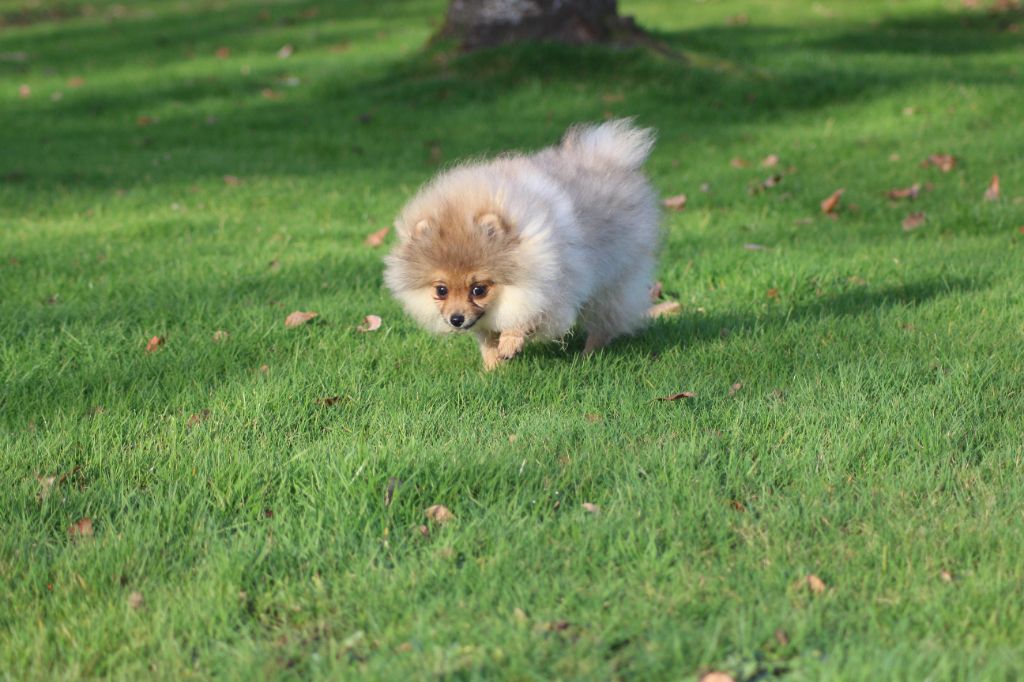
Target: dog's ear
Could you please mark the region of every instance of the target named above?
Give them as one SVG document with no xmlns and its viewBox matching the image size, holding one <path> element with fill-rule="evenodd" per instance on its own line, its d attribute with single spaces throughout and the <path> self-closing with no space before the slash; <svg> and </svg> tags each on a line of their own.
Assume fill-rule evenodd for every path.
<svg viewBox="0 0 1024 682">
<path fill-rule="evenodd" d="M 408 237 L 414 239 L 421 236 L 433 228 L 434 224 L 430 219 L 424 218 L 416 222 L 408 233 Z"/>
<path fill-rule="evenodd" d="M 492 237 L 500 234 L 504 234 L 510 231 L 510 227 L 506 221 L 499 215 L 493 212 L 486 212 L 478 215 L 475 219 L 475 223 L 486 230 Z"/>
</svg>

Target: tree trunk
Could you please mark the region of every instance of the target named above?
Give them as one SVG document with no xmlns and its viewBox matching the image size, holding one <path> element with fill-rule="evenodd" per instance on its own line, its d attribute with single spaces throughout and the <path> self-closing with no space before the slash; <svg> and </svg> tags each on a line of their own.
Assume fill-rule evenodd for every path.
<svg viewBox="0 0 1024 682">
<path fill-rule="evenodd" d="M 618 16 L 617 0 L 451 0 L 441 36 L 457 39 L 463 49 L 470 50 L 515 42 L 532 41 L 552 41 L 576 44 L 617 41 L 620 36 L 635 34 L 638 30 L 632 19 Z"/>
</svg>

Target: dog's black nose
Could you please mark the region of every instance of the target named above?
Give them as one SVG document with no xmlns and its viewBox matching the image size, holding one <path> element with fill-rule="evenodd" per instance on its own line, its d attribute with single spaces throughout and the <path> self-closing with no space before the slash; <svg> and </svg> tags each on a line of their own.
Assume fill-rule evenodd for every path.
<svg viewBox="0 0 1024 682">
<path fill-rule="evenodd" d="M 453 326 L 458 328 L 462 326 L 465 320 L 464 316 L 460 314 L 455 314 L 450 317 L 450 321 Z"/>
</svg>

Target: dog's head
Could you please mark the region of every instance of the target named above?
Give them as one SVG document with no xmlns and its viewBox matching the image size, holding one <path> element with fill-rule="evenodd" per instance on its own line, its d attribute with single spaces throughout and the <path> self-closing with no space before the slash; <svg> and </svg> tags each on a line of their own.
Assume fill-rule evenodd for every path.
<svg viewBox="0 0 1024 682">
<path fill-rule="evenodd" d="M 471 329 L 485 318 L 489 309 L 500 299 L 502 288 L 514 280 L 516 238 L 513 226 L 494 204 L 462 199 L 444 201 L 419 214 L 403 214 L 396 224 L 399 242 L 386 261 L 385 279 L 390 289 L 416 319 L 427 328 L 439 332 L 451 332 Z"/>
</svg>

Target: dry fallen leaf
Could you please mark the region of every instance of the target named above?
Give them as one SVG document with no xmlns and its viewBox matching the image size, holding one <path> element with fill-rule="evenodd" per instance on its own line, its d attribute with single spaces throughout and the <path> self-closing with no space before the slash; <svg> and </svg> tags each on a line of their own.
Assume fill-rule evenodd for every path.
<svg viewBox="0 0 1024 682">
<path fill-rule="evenodd" d="M 216 330 L 212 336 L 212 340 L 217 343 L 225 341 L 229 338 L 230 334 L 224 330 Z"/>
<path fill-rule="evenodd" d="M 425 510 L 425 514 L 428 519 L 440 525 L 444 525 L 455 518 L 453 513 L 444 505 L 432 505 Z"/>
<path fill-rule="evenodd" d="M 819 577 L 813 574 L 809 574 L 804 581 L 809 590 L 814 594 L 823 594 L 826 590 L 826 585 Z"/>
<path fill-rule="evenodd" d="M 279 59 L 286 59 L 294 54 L 294 46 L 290 44 L 286 44 L 278 50 L 276 54 Z"/>
<path fill-rule="evenodd" d="M 82 87 L 85 83 L 84 78 L 75 76 L 68 79 L 67 84 L 68 88 L 76 89 Z"/>
<path fill-rule="evenodd" d="M 596 514 L 600 512 L 600 507 L 597 505 L 589 502 L 585 502 L 580 506 L 587 512 L 592 514 Z"/>
<path fill-rule="evenodd" d="M 687 196 L 684 194 L 680 194 L 664 199 L 662 203 L 664 207 L 677 211 L 681 211 L 686 207 L 687 201 Z"/>
<path fill-rule="evenodd" d="M 319 316 L 319 313 L 310 311 L 311 312 L 295 311 L 287 315 L 285 322 L 285 328 L 292 328 L 300 326 L 309 322 Z"/>
<path fill-rule="evenodd" d="M 902 221 L 902 229 L 907 232 L 917 229 L 923 225 L 926 220 L 926 216 L 924 212 L 917 212 L 909 215 Z"/>
<path fill-rule="evenodd" d="M 731 385 L 728 392 L 728 395 L 731 396 L 735 395 L 738 391 L 742 389 L 743 383 L 737 382 Z"/>
<path fill-rule="evenodd" d="M 657 281 L 650 287 L 649 292 L 650 300 L 653 302 L 658 300 L 662 297 L 663 291 L 663 286 L 661 281 Z"/>
<path fill-rule="evenodd" d="M 364 324 L 357 327 L 357 331 L 364 333 L 374 331 L 380 328 L 382 324 L 382 319 L 376 315 L 367 315 L 364 319 Z"/>
<path fill-rule="evenodd" d="M 321 406 L 329 407 L 336 404 L 342 400 L 342 396 L 328 396 L 323 398 L 317 399 L 316 403 Z"/>
<path fill-rule="evenodd" d="M 86 517 L 83 517 L 71 525 L 68 529 L 69 536 L 72 540 L 93 536 L 93 523 L 91 519 Z"/>
<path fill-rule="evenodd" d="M 18 89 L 18 93 L 20 98 L 27 98 L 31 96 L 31 87 L 26 84 L 21 84 Z"/>
<path fill-rule="evenodd" d="M 224 183 L 229 186 L 237 186 L 241 184 L 241 180 L 237 176 L 231 175 L 224 175 L 223 178 Z"/>
<path fill-rule="evenodd" d="M 933 154 L 926 158 L 921 164 L 922 167 L 926 167 L 930 165 L 937 167 L 943 172 L 946 173 L 952 171 L 956 164 L 956 158 L 949 154 Z"/>
<path fill-rule="evenodd" d="M 226 59 L 230 57 L 230 48 L 223 46 L 216 49 L 215 56 L 220 59 Z"/>
<path fill-rule="evenodd" d="M 766 297 L 772 299 L 778 298 L 779 294 L 778 289 L 773 287 L 766 291 Z"/>
<path fill-rule="evenodd" d="M 190 416 L 187 422 L 188 428 L 193 428 L 207 419 L 210 415 L 210 409 L 204 409 L 199 412 L 191 415 Z"/>
<path fill-rule="evenodd" d="M 128 596 L 128 605 L 135 610 L 141 609 L 145 604 L 144 598 L 141 592 L 133 591 Z"/>
<path fill-rule="evenodd" d="M 389 477 L 386 486 L 384 498 L 384 503 L 386 507 L 391 505 L 395 490 L 402 484 L 401 480 L 395 477 Z"/>
<path fill-rule="evenodd" d="M 841 197 L 845 189 L 841 188 L 835 191 L 820 203 L 821 211 L 826 214 L 834 213 L 839 203 Z"/>
<path fill-rule="evenodd" d="M 148 340 L 146 347 L 146 352 L 154 352 L 160 348 L 165 342 L 165 337 L 159 336 L 153 336 Z"/>
<path fill-rule="evenodd" d="M 762 160 L 761 165 L 764 167 L 775 167 L 779 162 L 779 156 L 775 154 L 770 154 Z"/>
<path fill-rule="evenodd" d="M 37 494 L 37 499 L 43 501 L 47 499 L 56 480 L 57 480 L 55 476 L 47 476 L 45 477 L 37 475 L 36 478 L 41 487 L 40 491 Z"/>
<path fill-rule="evenodd" d="M 727 673 L 717 671 L 713 671 L 705 674 L 700 677 L 699 682 L 735 682 L 735 679 Z"/>
<path fill-rule="evenodd" d="M 984 194 L 984 199 L 987 201 L 997 201 L 1000 195 L 1000 183 L 998 175 L 993 175 L 990 184 Z"/>
<path fill-rule="evenodd" d="M 940 579 L 944 582 L 949 583 L 953 582 L 953 576 L 951 572 L 947 570 L 942 570 L 940 573 Z"/>
<path fill-rule="evenodd" d="M 921 187 L 920 183 L 915 183 L 909 187 L 905 188 L 892 189 L 887 192 L 888 198 L 896 200 L 903 199 L 915 199 L 919 194 Z"/>
<path fill-rule="evenodd" d="M 364 244 L 371 247 L 378 247 L 382 245 L 390 231 L 390 227 L 385 227 L 368 235 L 364 240 Z"/>
<path fill-rule="evenodd" d="M 648 310 L 648 316 L 653 319 L 660 318 L 660 317 L 677 313 L 681 310 L 681 304 L 675 301 L 667 301 L 651 306 Z"/>
<path fill-rule="evenodd" d="M 788 634 L 783 628 L 777 628 L 774 633 L 774 637 L 776 641 L 779 645 L 784 647 L 789 645 L 790 640 Z"/>
<path fill-rule="evenodd" d="M 151 125 L 155 123 L 157 119 L 153 117 L 146 115 L 139 115 L 136 120 L 136 124 L 141 127 L 145 127 Z"/>
<path fill-rule="evenodd" d="M 689 391 L 685 391 L 677 393 L 657 398 L 657 400 L 662 401 L 676 401 L 682 399 L 691 399 L 696 397 L 696 393 Z"/>
<path fill-rule="evenodd" d="M 749 162 L 744 159 L 736 157 L 730 160 L 730 165 L 735 168 L 740 169 L 745 168 L 749 166 Z"/>
</svg>

